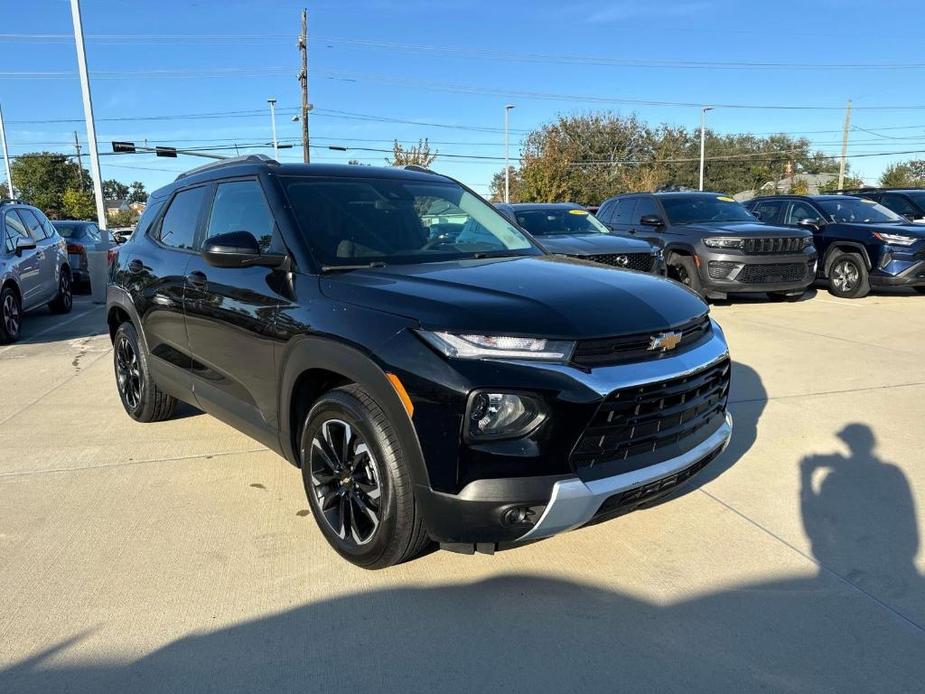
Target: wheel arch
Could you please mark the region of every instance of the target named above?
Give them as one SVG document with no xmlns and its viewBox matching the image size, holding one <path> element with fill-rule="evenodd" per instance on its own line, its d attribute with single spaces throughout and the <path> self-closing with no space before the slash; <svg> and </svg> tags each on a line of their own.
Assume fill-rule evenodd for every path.
<svg viewBox="0 0 925 694">
<path fill-rule="evenodd" d="M 130 322 L 135 329 L 143 349 L 148 353 L 148 348 L 139 314 L 128 292 L 122 288 L 110 286 L 107 291 L 106 316 L 110 340 L 114 342 L 115 332 L 123 322 Z"/>
<path fill-rule="evenodd" d="M 345 384 L 354 383 L 364 388 L 385 412 L 399 437 L 415 485 L 428 485 L 428 477 L 419 441 L 411 418 L 385 371 L 367 354 L 356 347 L 328 338 L 313 336 L 301 336 L 293 340 L 287 348 L 284 358 L 280 380 L 279 407 L 280 443 L 286 458 L 294 465 L 300 466 L 299 445 L 298 439 L 303 421 L 314 402 L 327 391 Z"/>
<path fill-rule="evenodd" d="M 832 243 L 826 251 L 823 263 L 824 273 L 828 278 L 832 263 L 837 253 L 841 252 L 854 253 L 861 255 L 867 270 L 871 270 L 872 264 L 866 248 L 861 243 L 846 241 L 838 241 Z"/>
<path fill-rule="evenodd" d="M 0 283 L 0 291 L 8 287 L 12 289 L 21 303 L 22 301 L 22 293 L 20 288 L 18 284 L 13 276 L 9 276 Z"/>
</svg>

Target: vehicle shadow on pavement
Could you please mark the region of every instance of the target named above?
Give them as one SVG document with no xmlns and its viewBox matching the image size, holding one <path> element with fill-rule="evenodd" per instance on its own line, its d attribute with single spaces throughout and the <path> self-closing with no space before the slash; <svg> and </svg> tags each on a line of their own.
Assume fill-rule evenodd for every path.
<svg viewBox="0 0 925 694">
<path fill-rule="evenodd" d="M 798 462 L 801 510 L 816 562 L 807 562 L 806 576 L 736 586 L 677 602 L 654 602 L 621 592 L 619 588 L 528 574 L 504 574 L 485 580 L 431 587 L 410 586 L 346 594 L 212 632 L 189 635 L 131 663 L 103 657 L 74 662 L 65 657 L 68 648 L 93 634 L 79 635 L 0 672 L 0 692 L 398 691 L 402 692 L 537 691 L 610 691 L 643 688 L 658 691 L 920 691 L 925 672 L 925 610 L 921 604 L 924 582 L 912 563 L 919 544 L 913 497 L 901 470 L 876 458 L 874 433 L 866 425 L 852 424 L 837 433 L 851 454 L 813 455 Z"/>
</svg>

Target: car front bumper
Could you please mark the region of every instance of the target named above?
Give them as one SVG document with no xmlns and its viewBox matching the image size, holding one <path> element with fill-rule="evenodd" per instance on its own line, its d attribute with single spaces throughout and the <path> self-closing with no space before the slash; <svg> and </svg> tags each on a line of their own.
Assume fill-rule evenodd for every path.
<svg viewBox="0 0 925 694">
<path fill-rule="evenodd" d="M 814 248 L 807 249 L 800 253 L 773 255 L 748 255 L 737 252 L 733 253 L 721 252 L 703 246 L 698 250 L 699 272 L 702 288 L 709 294 L 795 291 L 806 288 L 814 281 L 817 269 L 817 255 Z"/>
</svg>

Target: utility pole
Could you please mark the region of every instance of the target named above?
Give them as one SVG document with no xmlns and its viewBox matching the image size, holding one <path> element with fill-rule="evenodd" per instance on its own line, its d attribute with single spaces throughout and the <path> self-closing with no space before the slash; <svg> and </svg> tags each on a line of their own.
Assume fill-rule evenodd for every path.
<svg viewBox="0 0 925 694">
<path fill-rule="evenodd" d="M 83 169 L 82 164 L 81 147 L 76 129 L 74 132 L 74 139 L 77 163 L 78 163 L 78 181 L 80 190 L 84 189 Z"/>
<path fill-rule="evenodd" d="M 307 25 L 307 10 L 303 8 L 301 16 L 301 33 L 299 37 L 298 45 L 301 55 L 301 69 L 299 75 L 299 79 L 301 86 L 301 106 L 300 111 L 301 131 L 304 163 L 310 163 L 309 134 L 308 114 L 310 109 L 308 91 L 308 68 L 307 45 L 308 40 Z"/>
<path fill-rule="evenodd" d="M 274 155 L 277 161 L 279 160 L 279 146 L 277 136 L 276 119 L 275 108 L 277 101 L 275 98 L 269 98 L 267 101 L 270 107 L 271 116 L 272 140 L 274 151 Z"/>
<path fill-rule="evenodd" d="M 848 99 L 843 129 L 843 134 L 842 149 L 840 161 L 837 188 L 839 190 L 843 189 L 844 179 L 846 169 L 848 142 L 851 118 L 852 102 Z"/>
<path fill-rule="evenodd" d="M 704 175 L 705 153 L 705 113 L 708 111 L 713 110 L 713 107 L 707 106 L 701 107 L 700 132 L 700 155 L 699 178 L 699 190 L 703 192 L 704 186 Z"/>
<path fill-rule="evenodd" d="M 102 232 L 102 240 L 108 243 L 107 223 L 102 188 L 93 110 L 85 52 L 80 5 L 80 0 L 70 0 L 74 30 L 79 72 L 88 139 L 88 154 L 90 161 L 91 175 L 93 180 L 99 228 Z"/>
<path fill-rule="evenodd" d="M 515 106 L 507 103 L 504 108 L 504 135 L 505 181 L 504 202 L 509 204 L 509 179 L 510 175 L 509 152 L 509 116 L 510 112 Z"/>
<path fill-rule="evenodd" d="M 2 111 L 0 107 L 0 141 L 2 141 L 2 146 L 7 179 L 8 194 L 11 199 L 15 197 L 13 186 L 10 163 Z"/>
</svg>

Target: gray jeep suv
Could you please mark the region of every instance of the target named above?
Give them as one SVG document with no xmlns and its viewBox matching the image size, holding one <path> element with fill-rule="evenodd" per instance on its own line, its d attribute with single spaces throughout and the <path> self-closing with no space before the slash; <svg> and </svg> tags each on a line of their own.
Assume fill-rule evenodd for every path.
<svg viewBox="0 0 925 694">
<path fill-rule="evenodd" d="M 53 313 L 68 313 L 72 307 L 72 281 L 65 242 L 42 212 L 36 208 L 16 200 L 2 199 L 0 203 L 0 219 L 2 223 L 2 244 L 0 248 L 0 343 L 13 342 L 20 336 L 23 312 L 48 304 Z"/>
</svg>

